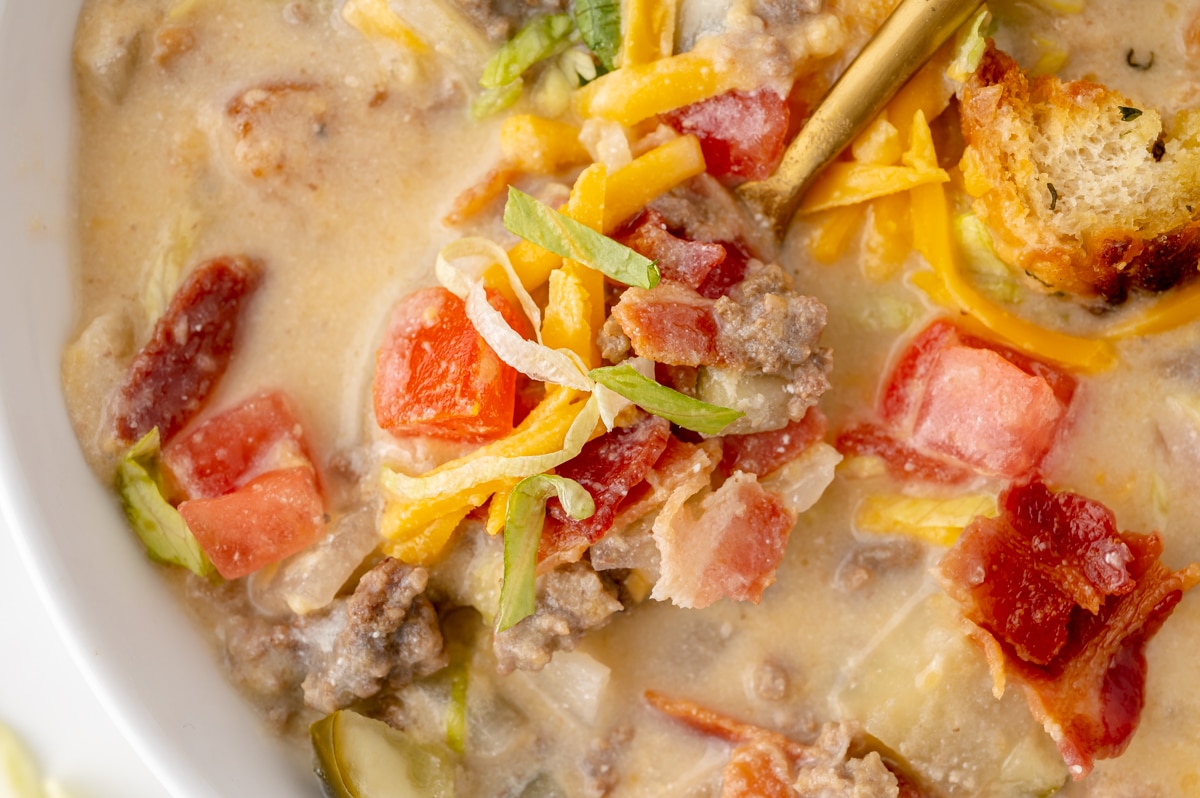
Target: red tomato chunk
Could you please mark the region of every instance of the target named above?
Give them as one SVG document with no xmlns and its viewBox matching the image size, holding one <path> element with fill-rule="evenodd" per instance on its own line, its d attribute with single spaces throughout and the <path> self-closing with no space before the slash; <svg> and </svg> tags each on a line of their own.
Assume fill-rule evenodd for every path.
<svg viewBox="0 0 1200 798">
<path fill-rule="evenodd" d="M 940 479 L 941 469 L 913 468 L 916 459 L 962 464 L 982 474 L 1014 479 L 1033 473 L 1055 442 L 1077 385 L 1069 374 L 1000 345 L 967 334 L 946 320 L 937 320 L 916 337 L 901 354 L 884 385 L 879 409 L 884 435 L 896 441 L 894 446 L 876 444 L 861 452 L 852 448 L 865 437 L 857 432 L 873 425 L 853 427 L 841 436 L 853 453 L 882 455 L 894 473 L 908 473 L 919 479 L 928 475 L 939 481 L 962 481 L 954 468 L 945 471 L 954 479 Z M 904 463 L 890 462 L 900 456 Z"/>
<path fill-rule="evenodd" d="M 681 108 L 664 115 L 664 121 L 682 134 L 695 134 L 699 140 L 709 174 L 728 182 L 765 179 L 770 176 L 782 157 L 788 135 L 790 112 L 787 100 L 772 90 L 764 88 L 753 92 L 731 91 Z"/>
<path fill-rule="evenodd" d="M 219 497 L 183 501 L 178 508 L 189 528 L 221 576 L 227 579 L 239 578 L 298 552 L 315 543 L 325 532 L 323 501 L 317 488 L 314 470 L 307 465 L 268 472 L 253 479 L 237 490 Z"/>
<path fill-rule="evenodd" d="M 393 312 L 390 324 L 378 353 L 373 391 L 375 415 L 380 426 L 397 436 L 424 435 L 465 440 L 483 440 L 501 437 L 513 429 L 516 371 L 501 360 L 475 330 L 467 315 L 464 301 L 441 287 L 421 290 L 402 299 Z M 498 294 L 489 290 L 488 298 L 516 330 L 521 327 L 510 305 Z"/>
<path fill-rule="evenodd" d="M 256 395 L 235 407 L 191 427 L 163 448 L 162 462 L 177 486 L 188 499 L 211 498 L 228 493 L 258 475 L 283 468 L 310 463 L 304 440 L 303 432 L 290 401 L 280 391 Z"/>
</svg>

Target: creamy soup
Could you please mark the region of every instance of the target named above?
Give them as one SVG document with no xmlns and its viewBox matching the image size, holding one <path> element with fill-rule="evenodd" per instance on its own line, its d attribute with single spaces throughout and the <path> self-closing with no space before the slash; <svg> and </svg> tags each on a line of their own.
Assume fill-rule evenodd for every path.
<svg viewBox="0 0 1200 798">
<path fill-rule="evenodd" d="M 1178 796 L 1200 791 L 1200 700 L 1191 641 L 1200 627 L 1191 563 L 1199 561 L 1200 376 L 1189 265 L 1165 294 L 1133 287 L 1124 301 L 1049 287 L 1004 263 L 1003 230 L 970 168 L 972 98 L 996 94 L 983 73 L 1002 59 L 963 31 L 811 191 L 782 246 L 740 212 L 730 187 L 767 175 L 807 113 L 895 4 L 886 0 L 624 2 L 626 33 L 596 31 L 611 7 L 591 4 L 590 26 L 554 2 L 260 0 L 88 0 L 77 28 L 78 335 L 63 356 L 63 386 L 82 448 L 100 479 L 120 482 L 133 523 L 183 531 L 186 557 L 149 548 L 213 645 L 214 661 L 278 733 L 307 749 L 312 728 L 323 778 L 364 751 L 329 752 L 332 737 L 394 729 L 393 746 L 433 766 L 429 795 L 673 795 Z M 474 490 L 422 480 L 514 436 L 567 390 L 524 377 L 477 338 L 478 316 L 436 333 L 457 289 L 448 274 L 479 261 L 442 248 L 466 236 L 498 242 L 548 318 L 543 353 L 590 333 L 575 355 L 594 366 L 636 362 L 708 423 L 726 408 L 743 414 L 724 430 L 689 431 L 647 396 L 644 376 L 610 424 L 592 418 L 591 443 L 537 469 L 572 476 L 617 518 L 585 535 L 559 504 L 547 516 L 533 614 L 506 616 L 502 596 L 534 572 L 504 571 L 517 537 L 513 473 L 476 477 Z M 1157 164 L 1194 145 L 1180 126 L 1197 104 L 1200 3 L 1044 2 L 992 3 L 983 28 L 1023 75 L 1093 80 L 1116 92 L 1127 125 L 1163 120 Z M 524 242 L 501 222 L 508 184 L 613 236 L 657 264 L 658 287 L 630 289 Z M 1074 544 L 1012 538 L 1042 484 L 1072 520 L 1112 510 L 1117 529 L 1161 535 L 1161 574 L 1115 529 Z M 471 351 L 476 394 L 469 421 L 428 420 L 440 401 L 438 353 Z M 491 270 L 492 303 L 532 335 L 509 279 Z M 1031 177 L 1052 211 L 1090 201 L 1058 195 L 1052 164 Z M 201 305 L 237 330 L 223 347 L 201 343 Z M 480 88 L 480 76 L 525 57 L 525 83 Z M 212 379 L 171 398 L 174 359 Z M 1061 675 L 1094 654 L 1098 695 Z M 660 331 L 683 307 L 713 330 Z M 987 573 L 1038 572 L 1001 597 Z M 268 496 L 266 516 L 235 521 L 249 495 Z M 586 458 L 643 459 L 641 467 L 606 471 Z M 507 390 L 496 420 L 480 421 L 478 405 Z M 606 177 L 642 167 L 623 196 Z M 504 454 L 561 454 L 565 443 Z M 619 451 L 600 442 L 658 437 Z M 702 150 L 709 175 L 685 165 Z M 1104 634 L 1126 642 L 1095 653 Z M 162 440 L 138 455 L 152 426 Z"/>
</svg>

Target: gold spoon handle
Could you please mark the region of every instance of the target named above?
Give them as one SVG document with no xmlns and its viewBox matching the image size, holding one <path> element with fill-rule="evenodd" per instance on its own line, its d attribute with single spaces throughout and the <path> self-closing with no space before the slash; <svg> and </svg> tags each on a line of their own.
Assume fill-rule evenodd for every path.
<svg viewBox="0 0 1200 798">
<path fill-rule="evenodd" d="M 871 40 L 835 84 L 788 148 L 776 172 L 765 180 L 743 184 L 735 191 L 762 222 L 773 226 L 778 237 L 782 238 L 804 192 L 819 172 L 877 115 L 896 92 L 971 15 L 982 4 L 982 0 L 902 0 Z"/>
</svg>

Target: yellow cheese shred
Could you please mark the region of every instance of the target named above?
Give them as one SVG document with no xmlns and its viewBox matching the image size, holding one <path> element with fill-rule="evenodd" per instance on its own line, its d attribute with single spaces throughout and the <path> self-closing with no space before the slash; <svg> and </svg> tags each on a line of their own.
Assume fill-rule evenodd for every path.
<svg viewBox="0 0 1200 798">
<path fill-rule="evenodd" d="M 944 188 L 937 184 L 928 184 L 912 190 L 914 246 L 933 268 L 933 276 L 923 272 L 913 275 L 913 282 L 936 301 L 966 312 L 995 334 L 1030 356 L 1051 361 L 1069 370 L 1097 373 L 1110 367 L 1116 362 L 1115 350 L 1108 340 L 1083 338 L 1047 329 L 1013 315 L 987 298 L 962 276 L 953 242 Z"/>
<path fill-rule="evenodd" d="M 425 53 L 429 51 L 429 46 L 413 31 L 409 28 L 391 8 L 386 0 L 346 0 L 341 12 L 344 20 L 368 38 L 381 38 L 391 40 L 414 52 Z"/>
<path fill-rule="evenodd" d="M 622 24 L 621 66 L 626 67 L 649 63 L 671 55 L 673 51 L 677 0 L 624 0 L 621 14 Z"/>
<path fill-rule="evenodd" d="M 935 545 L 947 547 L 953 545 L 963 530 L 977 516 L 995 517 L 998 513 L 996 497 L 986 494 L 955 497 L 948 499 L 915 497 L 899 495 L 869 496 L 857 508 L 854 520 L 857 531 L 875 534 L 908 536 Z"/>
<path fill-rule="evenodd" d="M 520 169 L 540 174 L 553 174 L 568 168 L 589 162 L 590 156 L 579 140 L 580 128 L 555 120 L 548 119 L 531 114 L 518 114 L 506 118 L 500 129 L 500 143 L 504 161 Z"/>
<path fill-rule="evenodd" d="M 574 110 L 580 118 L 601 117 L 629 126 L 663 113 L 739 88 L 737 75 L 732 70 L 718 69 L 713 60 L 703 53 L 692 51 L 644 63 L 628 65 L 600 77 L 579 89 L 573 99 Z"/>
</svg>

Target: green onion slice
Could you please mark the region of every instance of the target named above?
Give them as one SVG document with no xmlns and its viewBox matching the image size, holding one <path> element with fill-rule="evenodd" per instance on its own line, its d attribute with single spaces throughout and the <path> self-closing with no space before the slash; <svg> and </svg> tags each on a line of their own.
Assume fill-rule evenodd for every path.
<svg viewBox="0 0 1200 798">
<path fill-rule="evenodd" d="M 732 422 L 744 416 L 742 412 L 701 401 L 678 392 L 640 374 L 628 363 L 594 369 L 588 375 L 597 383 L 625 397 L 647 412 L 664 418 L 681 427 L 706 435 L 717 435 Z"/>
<path fill-rule="evenodd" d="M 511 232 L 558 255 L 575 260 L 621 283 L 648 289 L 658 284 L 660 277 L 656 264 L 633 250 L 553 209 L 521 191 L 510 186 L 504 214 L 504 225 Z"/>
<path fill-rule="evenodd" d="M 590 517 L 595 511 L 592 495 L 576 481 L 558 476 L 540 474 L 524 479 L 516 485 L 509 497 L 504 532 L 504 571 L 496 623 L 498 631 L 504 631 L 534 613 L 536 605 L 536 576 L 537 556 L 545 515 L 545 502 L 553 496 L 557 496 L 566 512 L 573 518 L 580 520 Z"/>
<path fill-rule="evenodd" d="M 204 553 L 179 512 L 165 500 L 160 483 L 157 461 L 160 450 L 159 430 L 155 427 L 129 449 L 118 465 L 116 473 L 116 486 L 128 519 L 145 546 L 151 559 L 164 563 L 180 565 L 205 578 L 215 578 L 215 568 Z"/>
</svg>

